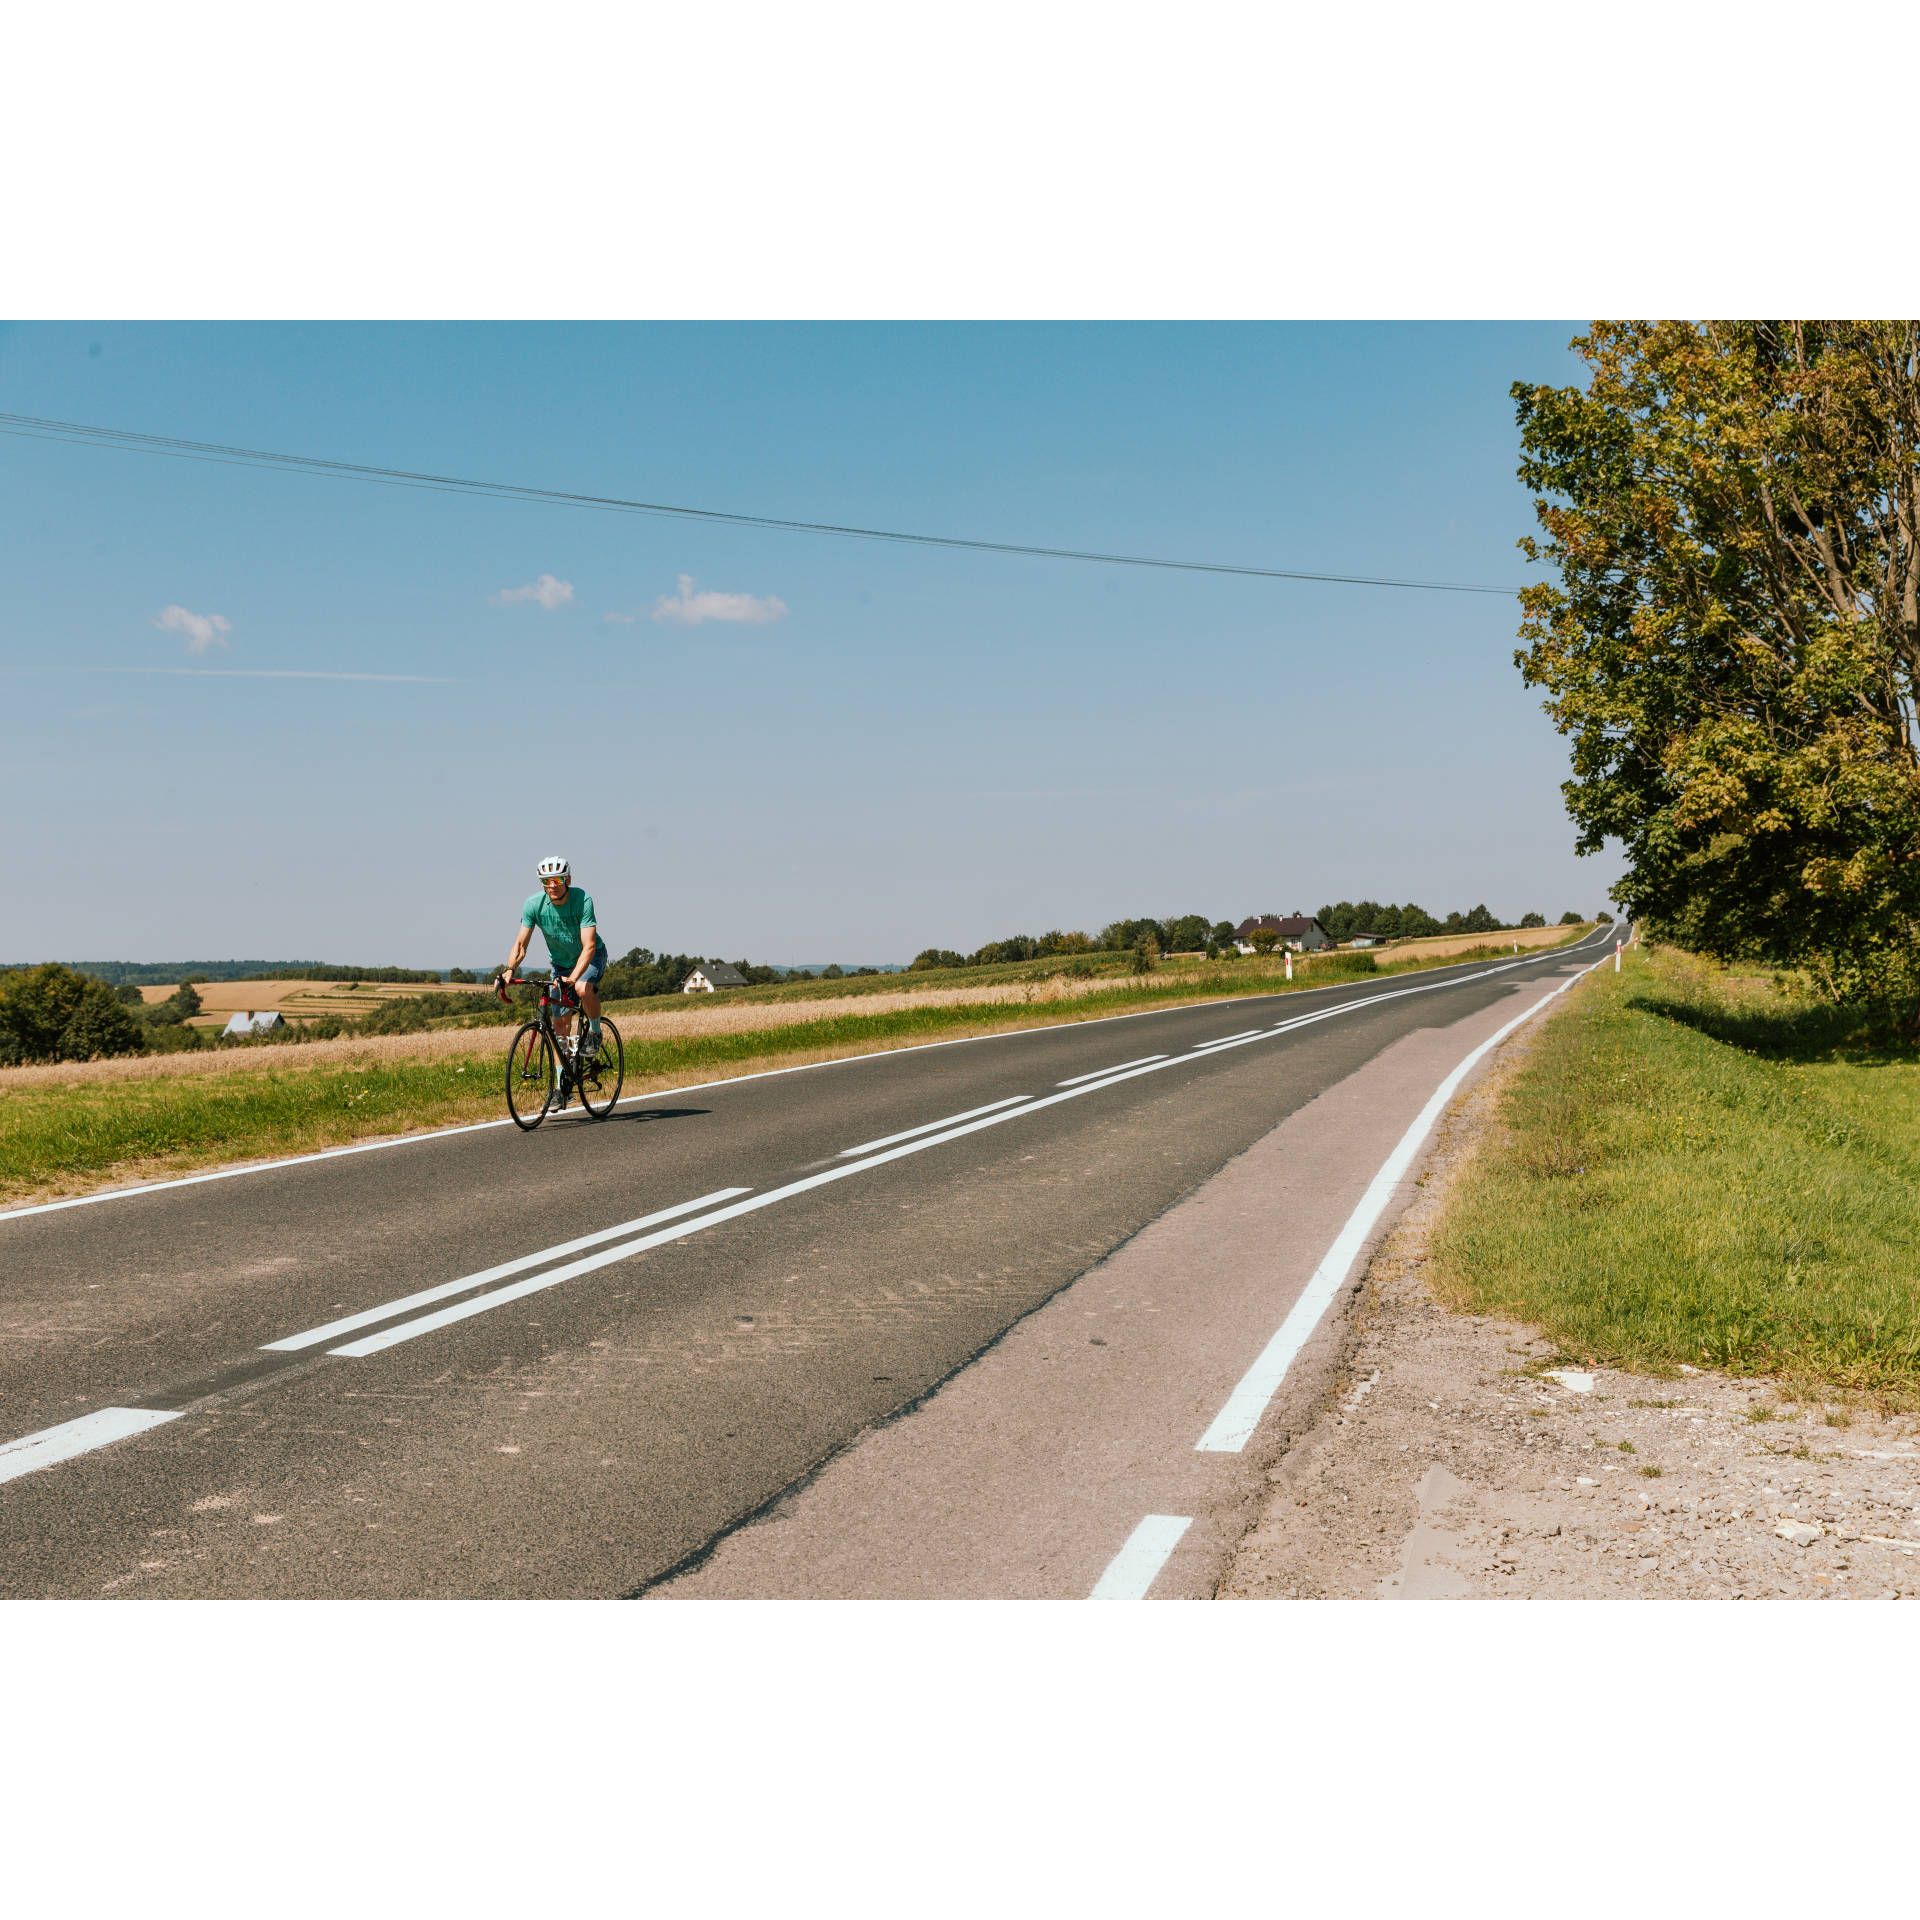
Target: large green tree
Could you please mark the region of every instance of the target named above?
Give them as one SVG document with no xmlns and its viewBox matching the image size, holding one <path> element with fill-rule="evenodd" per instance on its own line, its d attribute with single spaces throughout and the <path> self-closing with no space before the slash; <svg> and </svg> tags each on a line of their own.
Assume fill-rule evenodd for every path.
<svg viewBox="0 0 1920 1920">
<path fill-rule="evenodd" d="M 143 1051 L 147 1042 L 140 1026 L 107 985 L 55 963 L 0 974 L 0 1065 L 88 1059 Z"/>
<path fill-rule="evenodd" d="M 1515 384 L 1525 483 L 1534 491 L 1543 538 L 1522 543 L 1560 577 L 1525 589 L 1519 665 L 1572 745 L 1573 776 L 1564 789 L 1583 853 L 1617 836 L 1631 863 L 1616 897 L 1653 927 L 1700 951 L 1807 964 L 1837 997 L 1913 1006 L 1920 995 L 1920 769 L 1915 730 L 1920 678 L 1920 322 L 1604 322 L 1573 343 L 1592 373 L 1586 390 Z"/>
</svg>

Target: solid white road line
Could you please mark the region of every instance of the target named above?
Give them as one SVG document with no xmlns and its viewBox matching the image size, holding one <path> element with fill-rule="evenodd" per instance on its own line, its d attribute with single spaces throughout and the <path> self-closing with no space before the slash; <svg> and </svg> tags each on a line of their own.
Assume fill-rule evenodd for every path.
<svg viewBox="0 0 1920 1920">
<path fill-rule="evenodd" d="M 727 1187 L 703 1197 L 668 1208 L 421 1291 L 264 1346 L 261 1351 L 297 1351 L 468 1290 L 665 1221 L 673 1219 L 752 1190 L 744 1187 Z"/>
<path fill-rule="evenodd" d="M 1468 1072 L 1481 1058 L 1592 968 L 1564 982 L 1472 1051 L 1443 1081 L 1391 1153 L 1283 1323 L 1196 1446 L 1197 1451 L 1238 1452 L 1246 1445 L 1292 1364 L 1340 1288 L 1373 1227 L 1427 1135 Z"/>
<path fill-rule="evenodd" d="M 8 1481 L 181 1417 L 178 1413 L 119 1408 L 108 1408 L 0 1446 L 0 1482 Z"/>
<path fill-rule="evenodd" d="M 920 1126 L 907 1129 L 842 1151 L 837 1157 L 846 1158 L 862 1154 L 987 1113 L 1020 1103 L 1030 1096 L 1021 1094 Z"/>
<path fill-rule="evenodd" d="M 1191 1522 L 1191 1518 L 1149 1514 L 1136 1527 L 1110 1563 L 1088 1598 L 1097 1601 L 1142 1601 Z"/>
<path fill-rule="evenodd" d="M 1083 1082 L 1105 1077 L 1109 1073 L 1124 1071 L 1135 1066 L 1141 1066 L 1169 1058 L 1163 1054 L 1155 1054 L 1130 1063 L 1124 1063 L 1085 1074 L 1074 1076 L 1055 1083 L 1059 1087 L 1077 1086 Z"/>
<path fill-rule="evenodd" d="M 1246 1032 L 1222 1037 L 1202 1043 L 1197 1043 L 1191 1051 L 1197 1053 L 1216 1048 L 1259 1036 L 1268 1030 L 1249 1030 Z"/>
</svg>

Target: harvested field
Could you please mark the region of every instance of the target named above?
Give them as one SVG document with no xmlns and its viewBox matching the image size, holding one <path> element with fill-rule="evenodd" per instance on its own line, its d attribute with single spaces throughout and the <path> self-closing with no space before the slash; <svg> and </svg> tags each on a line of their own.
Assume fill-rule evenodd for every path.
<svg viewBox="0 0 1920 1920">
<path fill-rule="evenodd" d="M 1559 944 L 1588 930 L 1591 922 L 1579 927 L 1555 927 L 1509 930 L 1493 934 L 1456 934 L 1397 941 L 1387 947 L 1373 950 L 1384 960 L 1391 961 L 1412 957 L 1430 959 L 1490 946 L 1511 947 L 1515 945 L 1523 952 Z"/>
<path fill-rule="evenodd" d="M 1168 983 L 1147 975 L 1138 981 L 1092 980 L 1043 982 L 1029 990 L 1018 986 L 939 989 L 772 1004 L 733 1003 L 715 996 L 660 996 L 653 1000 L 607 1004 L 629 1044 L 737 1035 L 847 1017 L 867 1018 L 903 1011 L 973 1005 L 995 1009 L 1046 1008 L 1096 992 L 1151 991 Z M 417 1059 L 504 1054 L 506 1029 L 498 1025 L 392 1036 L 346 1037 L 302 1043 L 291 1049 L 259 1046 L 0 1069 L 0 1090 L 241 1072 L 296 1071 L 326 1065 L 345 1067 Z"/>
<path fill-rule="evenodd" d="M 386 1000 L 441 992 L 487 994 L 487 987 L 380 982 L 326 982 L 306 980 L 278 980 L 261 982 L 231 981 L 196 983 L 203 1011 L 185 1024 L 196 1026 L 223 1026 L 234 1012 L 279 1011 L 288 1021 L 310 1019 L 329 1012 L 346 1019 L 362 1018 Z M 173 985 L 141 986 L 142 1000 L 149 1006 L 165 1003 L 176 990 Z"/>
</svg>

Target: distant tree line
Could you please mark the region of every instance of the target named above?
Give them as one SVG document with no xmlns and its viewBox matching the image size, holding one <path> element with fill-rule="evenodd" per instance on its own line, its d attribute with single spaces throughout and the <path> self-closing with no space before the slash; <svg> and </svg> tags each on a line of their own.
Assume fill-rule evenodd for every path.
<svg viewBox="0 0 1920 1920">
<path fill-rule="evenodd" d="M 1542 913 L 1528 911 L 1512 924 L 1496 918 L 1483 903 L 1464 913 L 1454 911 L 1439 919 L 1410 901 L 1405 906 L 1385 905 L 1366 900 L 1323 906 L 1316 916 L 1332 939 L 1343 942 L 1359 935 L 1385 939 L 1424 937 L 1451 934 L 1479 934 L 1544 927 L 1547 923 Z M 1585 916 L 1569 910 L 1557 922 L 1562 926 L 1583 924 Z"/>
<path fill-rule="evenodd" d="M 151 1052 L 170 1053 L 218 1046 L 284 1044 L 356 1034 L 383 1035 L 422 1031 L 441 1018 L 508 1020 L 524 1017 L 518 1006 L 502 1010 L 470 993 L 445 992 L 376 999 L 363 1019 L 349 1021 L 333 1011 L 266 1035 L 226 1040 L 216 1028 L 188 1025 L 204 1006 L 196 987 L 206 980 L 183 979 L 167 999 L 148 1006 L 133 981 L 113 986 L 56 962 L 28 968 L 0 969 L 0 1066 L 85 1060 Z"/>
<path fill-rule="evenodd" d="M 775 984 L 784 979 L 815 978 L 805 970 L 787 971 L 741 959 L 728 963 L 715 956 L 658 953 L 637 946 L 609 965 L 598 987 L 602 1000 L 627 1000 L 681 992 L 687 979 L 695 970 L 731 964 L 749 985 Z M 823 976 L 829 978 L 844 977 L 839 967 L 828 967 Z"/>
<path fill-rule="evenodd" d="M 432 984 L 461 977 L 462 969 L 440 971 L 392 968 L 361 968 L 309 961 L 228 960 L 149 963 L 71 961 L 62 963 L 68 970 L 114 987 L 125 985 L 170 985 L 189 978 L 202 982 L 267 981 L 297 979 L 324 981 L 366 980 L 378 982 Z"/>
<path fill-rule="evenodd" d="M 109 987 L 171 985 L 187 979 L 197 982 L 264 982 L 300 979 L 327 982 L 360 981 L 378 983 L 431 984 L 465 982 L 471 985 L 484 976 L 458 966 L 443 971 L 384 967 L 360 967 L 310 961 L 250 961 L 149 963 L 73 961 L 58 963 L 74 973 L 100 981 Z"/>
<path fill-rule="evenodd" d="M 922 950 L 911 963 L 910 971 L 976 967 L 1094 953 L 1132 954 L 1150 964 L 1168 953 L 1204 953 L 1213 958 L 1233 946 L 1237 922 L 1191 915 L 1163 918 L 1144 917 L 1107 923 L 1095 938 L 1083 932 L 1052 931 L 1038 938 L 1022 935 L 987 943 L 970 954 L 933 947 Z M 1343 943 L 1357 936 L 1394 939 L 1446 934 L 1480 934 L 1546 926 L 1545 916 L 1531 911 L 1512 924 L 1496 918 L 1484 904 L 1438 918 L 1411 902 L 1404 906 L 1345 902 L 1322 907 L 1316 917 L 1333 940 Z M 1558 924 L 1565 926 L 1581 924 L 1584 916 L 1568 911 Z"/>
<path fill-rule="evenodd" d="M 312 963 L 291 963 L 283 967 L 237 976 L 243 983 L 289 980 L 311 980 L 317 982 L 357 982 L 403 984 L 439 984 L 444 977 L 439 970 L 421 970 L 386 967 L 373 968 Z M 444 978 L 451 981 L 463 978 L 470 983 L 476 978 L 472 972 L 456 968 L 448 971 Z M 222 976 L 202 975 L 208 979 Z"/>
</svg>

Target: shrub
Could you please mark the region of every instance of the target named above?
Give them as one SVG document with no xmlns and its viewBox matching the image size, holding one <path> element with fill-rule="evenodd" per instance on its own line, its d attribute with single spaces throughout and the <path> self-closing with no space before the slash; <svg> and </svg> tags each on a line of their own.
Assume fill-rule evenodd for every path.
<svg viewBox="0 0 1920 1920">
<path fill-rule="evenodd" d="M 190 981 L 183 980 L 172 995 L 165 1001 L 145 1010 L 144 1018 L 149 1027 L 179 1027 L 201 1010 L 202 1002 Z"/>
<path fill-rule="evenodd" d="M 52 963 L 9 973 L 0 982 L 0 1065 L 37 1061 L 77 1060 L 141 1052 L 147 1044 L 140 1025 L 105 984 Z"/>
<path fill-rule="evenodd" d="M 377 1007 L 359 1025 L 363 1033 L 385 1035 L 419 1032 L 428 1029 L 431 1016 L 419 998 L 395 998 Z"/>
<path fill-rule="evenodd" d="M 1578 913 L 1570 911 L 1563 914 L 1557 924 L 1563 927 L 1583 924 L 1583 917 Z"/>
<path fill-rule="evenodd" d="M 1366 950 L 1348 950 L 1314 956 L 1311 965 L 1311 975 L 1315 980 L 1368 976 L 1380 971 L 1374 954 Z"/>
<path fill-rule="evenodd" d="M 1524 913 L 1519 922 L 1519 926 L 1522 930 L 1532 928 L 1545 928 L 1546 922 L 1543 915 L 1535 912 Z"/>
</svg>

